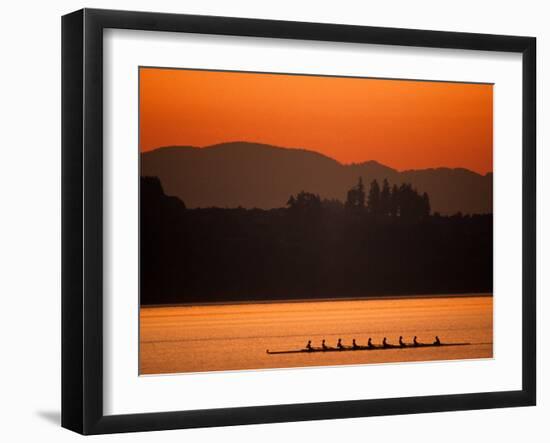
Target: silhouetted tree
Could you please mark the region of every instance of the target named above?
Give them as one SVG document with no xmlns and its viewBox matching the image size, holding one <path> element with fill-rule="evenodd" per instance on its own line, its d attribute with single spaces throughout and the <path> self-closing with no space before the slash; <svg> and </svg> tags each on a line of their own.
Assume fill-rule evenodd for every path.
<svg viewBox="0 0 550 443">
<path fill-rule="evenodd" d="M 427 217 L 428 216 L 429 216 L 431 211 L 431 207 L 429 197 L 427 193 L 425 191 L 422 196 L 423 204 L 423 216 Z"/>
<path fill-rule="evenodd" d="M 368 212 L 375 215 L 380 214 L 380 187 L 376 179 L 371 182 L 371 183 L 367 201 L 367 208 Z"/>
<path fill-rule="evenodd" d="M 391 193 L 389 183 L 387 179 L 384 179 L 382 189 L 380 195 L 380 214 L 385 216 L 390 215 L 391 199 Z"/>
<path fill-rule="evenodd" d="M 358 184 L 349 190 L 347 194 L 346 207 L 352 209 L 360 209 L 364 208 L 365 200 L 365 195 L 363 182 L 361 177 L 358 178 Z"/>
<path fill-rule="evenodd" d="M 407 219 L 419 219 L 429 216 L 431 209 L 429 200 L 429 196 L 425 193 L 421 195 L 408 183 L 403 183 L 398 188 L 394 187 L 392 191 L 392 205 L 395 207 L 391 210 L 398 216 Z"/>
<path fill-rule="evenodd" d="M 296 196 L 297 197 L 291 196 L 288 201 L 287 204 L 290 210 L 296 212 L 315 212 L 321 210 L 321 200 L 319 195 L 303 191 L 299 192 Z"/>
<path fill-rule="evenodd" d="M 406 218 L 412 218 L 414 210 L 414 206 L 413 199 L 414 197 L 412 187 L 410 184 L 403 183 L 399 188 L 398 192 L 399 212 L 401 217 Z"/>
<path fill-rule="evenodd" d="M 399 190 L 396 184 L 395 183 L 392 187 L 389 204 L 389 215 L 394 217 L 400 215 L 399 212 Z"/>
</svg>

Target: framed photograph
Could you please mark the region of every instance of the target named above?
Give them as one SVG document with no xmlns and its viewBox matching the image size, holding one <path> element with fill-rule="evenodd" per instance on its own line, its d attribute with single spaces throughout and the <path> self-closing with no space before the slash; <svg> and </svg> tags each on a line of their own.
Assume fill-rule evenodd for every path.
<svg viewBox="0 0 550 443">
<path fill-rule="evenodd" d="M 83 9 L 62 18 L 62 157 L 63 161 L 62 426 L 83 434 L 93 434 L 536 405 L 536 323 L 535 38 L 251 19 Z"/>
</svg>

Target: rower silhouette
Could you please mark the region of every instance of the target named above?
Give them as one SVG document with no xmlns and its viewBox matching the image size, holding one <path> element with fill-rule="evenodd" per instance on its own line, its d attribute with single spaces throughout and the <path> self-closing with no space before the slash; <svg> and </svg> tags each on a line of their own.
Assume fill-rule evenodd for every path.
<svg viewBox="0 0 550 443">
<path fill-rule="evenodd" d="M 313 349 L 311 344 L 311 340 L 309 340 L 306 346 L 306 348 L 308 351 L 312 351 Z"/>
<path fill-rule="evenodd" d="M 325 342 L 325 339 L 323 339 L 322 342 L 322 348 L 323 350 L 327 350 L 328 348 Z"/>
<path fill-rule="evenodd" d="M 370 337 L 369 336 L 368 343 L 368 348 L 372 348 L 370 349 L 374 348 L 374 346 L 372 342 L 372 338 Z"/>
<path fill-rule="evenodd" d="M 384 348 L 386 348 L 390 345 L 388 345 L 386 337 L 383 338 L 383 343 L 382 343 Z"/>
<path fill-rule="evenodd" d="M 339 337 L 337 345 L 338 349 L 342 350 L 343 348 L 344 350 L 344 347 L 342 343 L 342 339 L 340 338 Z"/>
<path fill-rule="evenodd" d="M 436 336 L 433 345 L 437 346 L 441 345 L 441 344 L 440 340 L 438 336 Z"/>
<path fill-rule="evenodd" d="M 359 347 L 356 342 L 356 340 L 357 339 L 353 338 L 352 343 L 352 348 L 354 349 L 358 349 Z"/>
<path fill-rule="evenodd" d="M 413 341 L 414 346 L 418 346 L 419 344 L 417 340 L 417 336 L 414 336 Z"/>
<path fill-rule="evenodd" d="M 401 347 L 405 347 L 407 345 L 403 342 L 403 338 L 401 335 L 399 338 L 399 344 Z"/>
</svg>

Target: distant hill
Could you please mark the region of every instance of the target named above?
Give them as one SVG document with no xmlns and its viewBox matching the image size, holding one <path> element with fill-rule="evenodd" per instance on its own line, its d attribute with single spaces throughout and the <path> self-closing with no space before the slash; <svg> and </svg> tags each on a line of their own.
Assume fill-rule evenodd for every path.
<svg viewBox="0 0 550 443">
<path fill-rule="evenodd" d="M 203 207 L 237 207 L 266 209 L 284 207 L 290 195 L 303 190 L 318 194 L 323 198 L 335 198 L 345 202 L 347 192 L 361 176 L 367 186 L 374 178 L 380 182 L 386 177 L 391 184 L 410 183 L 421 192 L 427 192 L 430 197 L 432 209 L 442 214 L 465 213 L 492 213 L 492 174 L 481 175 L 466 169 L 442 168 L 404 171 L 400 172 L 374 161 L 369 161 L 358 164 L 344 165 L 326 156 L 312 151 L 245 142 L 231 142 L 200 148 L 185 146 L 161 148 L 141 154 L 141 176 L 159 176 L 166 194 L 179 197 L 188 208 Z"/>
</svg>

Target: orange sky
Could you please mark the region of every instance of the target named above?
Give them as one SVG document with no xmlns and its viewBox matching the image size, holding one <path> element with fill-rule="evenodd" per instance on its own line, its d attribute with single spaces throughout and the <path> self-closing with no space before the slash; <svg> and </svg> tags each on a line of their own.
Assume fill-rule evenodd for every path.
<svg viewBox="0 0 550 443">
<path fill-rule="evenodd" d="M 140 68 L 140 150 L 145 151 L 164 146 L 184 145 L 203 146 L 230 141 L 252 141 L 287 147 L 298 147 L 320 152 L 343 163 L 360 162 L 374 160 L 399 170 L 446 166 L 466 168 L 484 174 L 492 170 L 493 86 L 489 85 L 289 75 L 146 68 Z"/>
</svg>

